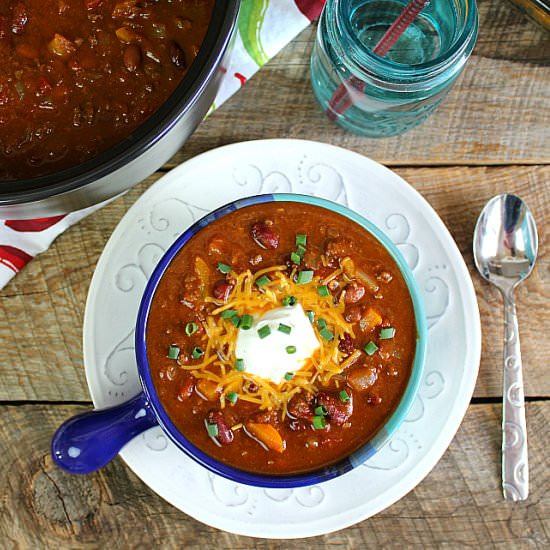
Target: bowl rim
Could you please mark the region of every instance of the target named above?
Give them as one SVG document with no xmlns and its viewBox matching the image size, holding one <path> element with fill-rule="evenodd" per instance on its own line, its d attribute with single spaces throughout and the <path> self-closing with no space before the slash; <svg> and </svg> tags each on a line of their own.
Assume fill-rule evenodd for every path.
<svg viewBox="0 0 550 550">
<path fill-rule="evenodd" d="M 403 422 L 415 399 L 422 379 L 426 358 L 428 331 L 424 306 L 420 291 L 411 269 L 391 239 L 373 223 L 348 207 L 323 198 L 293 193 L 270 193 L 250 196 L 232 201 L 203 216 L 184 231 L 167 250 L 157 264 L 148 280 L 139 305 L 135 335 L 135 351 L 139 377 L 143 391 L 163 431 L 184 453 L 210 471 L 232 481 L 258 487 L 273 488 L 291 488 L 308 486 L 335 478 L 362 464 L 384 446 Z M 412 300 L 417 331 L 415 354 L 409 379 L 402 397 L 397 406 L 371 439 L 349 455 L 334 463 L 311 471 L 294 474 L 260 474 L 238 469 L 223 463 L 207 454 L 192 443 L 176 428 L 159 400 L 150 372 L 147 356 L 146 335 L 147 323 L 151 306 L 158 284 L 174 258 L 181 249 L 195 234 L 215 220 L 239 209 L 268 202 L 295 202 L 318 206 L 335 212 L 357 223 L 378 240 L 390 254 L 404 278 Z"/>
<path fill-rule="evenodd" d="M 196 58 L 183 78 L 171 94 L 154 113 L 135 129 L 128 137 L 82 163 L 62 170 L 41 176 L 19 180 L 0 180 L 0 207 L 42 201 L 52 196 L 73 192 L 113 173 L 135 160 L 161 140 L 193 107 L 214 75 L 231 41 L 239 12 L 240 0 L 214 0 L 211 18 L 204 38 Z"/>
</svg>

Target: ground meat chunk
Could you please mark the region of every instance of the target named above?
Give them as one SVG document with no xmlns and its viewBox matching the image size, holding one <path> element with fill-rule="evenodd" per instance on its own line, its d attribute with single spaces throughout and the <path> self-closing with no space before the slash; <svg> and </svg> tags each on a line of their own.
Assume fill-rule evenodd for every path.
<svg viewBox="0 0 550 550">
<path fill-rule="evenodd" d="M 337 425 L 343 425 L 349 418 L 353 411 L 353 400 L 351 394 L 349 400 L 346 402 L 342 402 L 337 395 L 333 395 L 326 392 L 321 392 L 317 394 L 317 406 L 323 406 L 327 409 L 330 422 Z"/>
<path fill-rule="evenodd" d="M 214 438 L 222 445 L 227 445 L 233 442 L 234 436 L 233 432 L 228 425 L 221 410 L 214 409 L 209 411 L 206 419 L 206 423 L 212 425 L 217 425 L 218 434 Z"/>
<path fill-rule="evenodd" d="M 361 300 L 365 294 L 365 287 L 355 281 L 345 287 L 344 303 L 349 304 L 355 303 Z"/>
<path fill-rule="evenodd" d="M 314 415 L 314 410 L 313 406 L 314 398 L 311 394 L 300 393 L 293 396 L 288 403 L 288 413 L 295 418 L 304 420 L 311 421 Z"/>
<path fill-rule="evenodd" d="M 326 254 L 340 259 L 350 255 L 353 249 L 353 244 L 351 240 L 343 238 L 338 238 L 329 241 L 326 246 Z"/>
</svg>

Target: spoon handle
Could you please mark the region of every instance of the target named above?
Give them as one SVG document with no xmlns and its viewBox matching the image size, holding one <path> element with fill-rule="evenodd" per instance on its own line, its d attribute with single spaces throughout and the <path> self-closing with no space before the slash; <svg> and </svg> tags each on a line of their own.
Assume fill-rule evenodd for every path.
<svg viewBox="0 0 550 550">
<path fill-rule="evenodd" d="M 504 344 L 503 408 L 503 421 L 502 428 L 503 432 L 502 451 L 502 483 L 504 498 L 510 501 L 524 500 L 528 497 L 529 486 L 527 442 L 522 366 L 516 308 L 512 291 L 504 294 L 504 319 L 505 323 Z"/>
</svg>

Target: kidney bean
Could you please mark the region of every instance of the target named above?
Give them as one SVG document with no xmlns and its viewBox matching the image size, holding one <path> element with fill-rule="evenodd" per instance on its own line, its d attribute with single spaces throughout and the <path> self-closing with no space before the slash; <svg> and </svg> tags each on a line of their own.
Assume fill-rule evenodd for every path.
<svg viewBox="0 0 550 550">
<path fill-rule="evenodd" d="M 24 2 L 20 1 L 16 2 L 12 9 L 12 13 L 11 28 L 12 33 L 18 35 L 23 34 L 26 25 L 28 21 L 27 7 Z"/>
<path fill-rule="evenodd" d="M 183 401 L 191 396 L 194 390 L 195 384 L 195 378 L 191 375 L 186 375 L 180 384 L 178 391 L 177 397 L 179 401 Z"/>
<path fill-rule="evenodd" d="M 346 304 L 350 304 L 355 303 L 361 300 L 365 294 L 365 287 L 357 282 L 353 282 L 345 287 L 345 292 L 344 301 Z"/>
<path fill-rule="evenodd" d="M 234 285 L 224 280 L 219 280 L 221 281 L 216 282 L 213 289 L 213 294 L 216 299 L 221 300 L 225 302 L 227 301 L 231 291 L 234 287 Z"/>
<path fill-rule="evenodd" d="M 339 396 L 332 395 L 326 392 L 319 392 L 317 395 L 317 406 L 323 406 L 327 409 L 329 418 L 332 424 L 343 425 L 350 417 L 353 411 L 353 397 L 351 394 L 348 402 L 342 402 L 339 398 Z"/>
<path fill-rule="evenodd" d="M 127 70 L 131 72 L 135 72 L 141 65 L 142 61 L 142 52 L 140 47 L 136 44 L 129 44 L 125 49 L 123 55 L 123 61 L 125 66 Z"/>
<path fill-rule="evenodd" d="M 218 430 L 218 435 L 214 438 L 222 445 L 227 445 L 233 442 L 234 436 L 233 432 L 227 424 L 223 414 L 220 410 L 213 409 L 209 411 L 206 420 L 207 424 L 211 424 L 216 425 Z"/>
<path fill-rule="evenodd" d="M 355 347 L 353 339 L 349 333 L 344 333 L 344 335 L 342 339 L 341 337 L 339 343 L 338 347 L 340 351 L 347 354 L 351 354 L 354 351 Z"/>
<path fill-rule="evenodd" d="M 187 64 L 184 52 L 177 42 L 173 41 L 170 41 L 169 48 L 169 52 L 170 58 L 176 67 L 183 70 L 187 68 Z"/>
<path fill-rule="evenodd" d="M 309 421 L 311 421 L 314 415 L 313 405 L 314 397 L 310 394 L 304 394 L 300 393 L 293 396 L 288 403 L 288 412 L 292 417 Z"/>
<path fill-rule="evenodd" d="M 258 222 L 253 225 L 251 229 L 251 234 L 254 241 L 263 248 L 268 249 L 277 249 L 279 242 L 279 236 L 272 227 L 272 221 L 271 224 L 269 219 L 264 222 Z"/>
<path fill-rule="evenodd" d="M 261 411 L 253 414 L 249 417 L 248 422 L 263 424 L 270 424 L 274 425 L 278 423 L 279 418 L 276 412 L 272 410 L 268 410 L 264 411 Z"/>
</svg>

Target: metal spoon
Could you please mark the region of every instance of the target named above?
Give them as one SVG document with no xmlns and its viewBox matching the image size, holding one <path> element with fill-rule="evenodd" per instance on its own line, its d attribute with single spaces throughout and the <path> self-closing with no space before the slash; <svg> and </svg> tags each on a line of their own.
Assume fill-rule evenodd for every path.
<svg viewBox="0 0 550 550">
<path fill-rule="evenodd" d="M 481 275 L 501 291 L 504 301 L 504 361 L 503 394 L 502 488 L 505 499 L 514 501 L 527 499 L 529 486 L 526 428 L 522 368 L 514 292 L 515 287 L 531 273 L 537 256 L 538 246 L 538 238 L 535 223 L 530 210 L 520 198 L 511 194 L 502 194 L 491 199 L 483 209 L 475 227 L 473 247 L 476 266 Z"/>
</svg>

